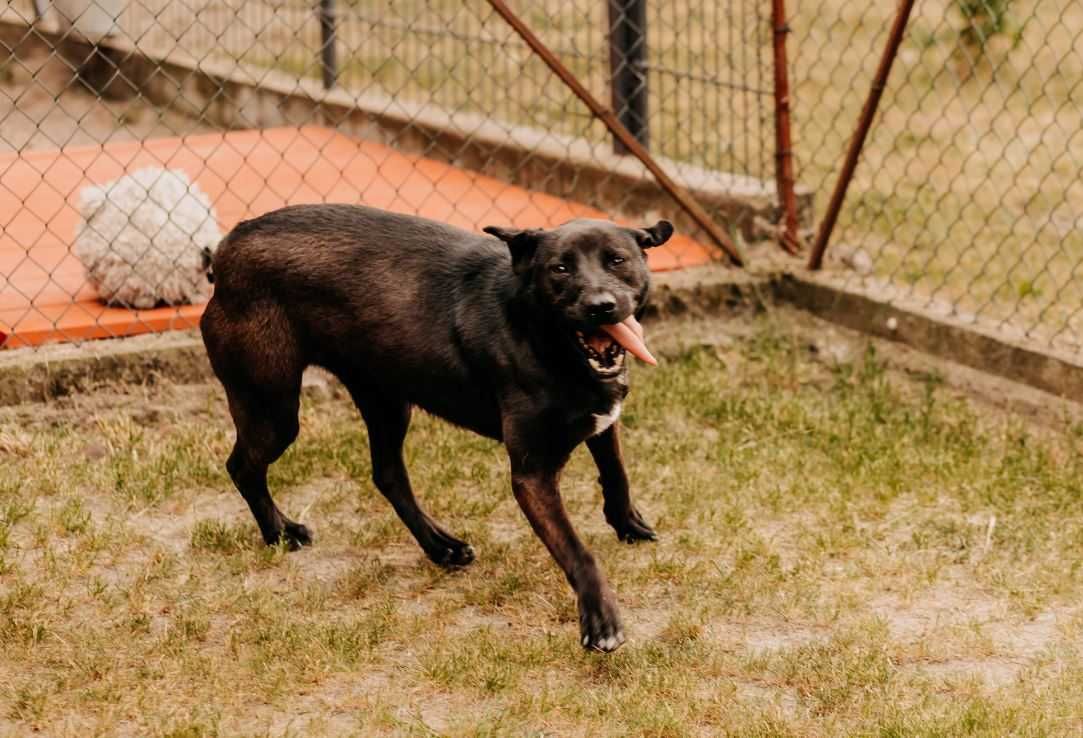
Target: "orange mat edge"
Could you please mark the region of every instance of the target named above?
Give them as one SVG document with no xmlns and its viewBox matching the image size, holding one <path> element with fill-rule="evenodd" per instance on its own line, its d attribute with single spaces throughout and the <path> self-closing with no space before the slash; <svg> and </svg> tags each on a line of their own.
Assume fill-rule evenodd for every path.
<svg viewBox="0 0 1083 738">
<path fill-rule="evenodd" d="M 353 201 L 408 212 L 478 230 L 479 217 L 534 228 L 523 220 L 606 215 L 580 203 L 530 190 L 445 163 L 397 151 L 376 142 L 351 137 L 332 128 L 310 124 L 129 141 L 0 155 L 29 164 L 39 180 L 30 183 L 32 192 L 45 185 L 69 222 L 61 223 L 59 216 L 45 226 L 52 235 L 74 227 L 72 202 L 78 187 L 62 191 L 61 183 L 46 180 L 53 160 L 73 164 L 83 161 L 83 176 L 105 156 L 105 165 L 117 165 L 125 172 L 150 165 L 179 167 L 178 159 L 185 159 L 197 173 L 189 175 L 206 190 L 214 189 L 198 179 L 214 175 L 214 156 L 237 158 L 261 180 L 254 196 L 244 203 L 243 219 L 272 209 L 274 199 L 313 198 L 320 202 Z M 204 305 L 189 305 L 145 311 L 110 308 L 94 298 L 57 301 L 55 296 L 43 305 L 33 296 L 11 310 L 0 311 L 0 348 L 6 349 L 197 328 Z M 647 253 L 651 272 L 668 272 L 715 261 L 711 248 L 686 236 L 678 236 L 665 246 Z M 313 173 L 324 164 L 339 175 L 330 191 L 302 190 L 307 177 L 320 181 Z M 217 193 L 208 192 L 214 202 L 223 195 L 253 192 L 229 179 L 223 181 Z M 50 284 L 59 280 L 86 283 L 78 271 L 53 269 L 49 271 Z M 333 144 L 350 153 L 350 160 L 330 162 L 323 149 Z M 13 252 L 30 256 L 36 248 L 46 248 L 40 236 L 32 247 L 15 241 Z M 9 230 L 0 226 L 0 245 L 15 238 Z M 356 182 L 368 176 L 384 178 L 363 184 Z M 387 168 L 397 164 L 392 183 Z M 223 206 L 215 205 L 221 222 Z M 280 191 L 292 191 L 292 196 L 280 196 Z"/>
</svg>

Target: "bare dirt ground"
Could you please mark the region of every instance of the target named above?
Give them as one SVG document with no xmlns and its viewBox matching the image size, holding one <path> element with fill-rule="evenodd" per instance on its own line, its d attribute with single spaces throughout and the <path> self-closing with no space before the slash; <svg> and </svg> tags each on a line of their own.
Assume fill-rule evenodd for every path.
<svg viewBox="0 0 1083 738">
<path fill-rule="evenodd" d="M 433 515 L 476 546 L 480 559 L 464 571 L 446 572 L 428 563 L 371 484 L 365 434 L 338 384 L 313 374 L 303 403 L 301 440 L 273 469 L 271 484 L 285 510 L 315 528 L 317 545 L 297 553 L 265 548 L 221 467 L 233 435 L 219 387 L 210 384 L 125 386 L 0 411 L 0 735 L 510 735 L 1074 735 L 1083 729 L 1079 541 L 1083 539 L 1083 428 L 1073 407 L 878 344 L 783 310 L 763 315 L 649 326 L 652 342 L 665 359 L 659 370 L 638 370 L 624 421 L 626 451 L 638 501 L 663 538 L 655 545 L 621 545 L 605 524 L 588 456 L 576 453 L 562 484 L 570 513 L 617 588 L 632 640 L 609 658 L 580 651 L 571 593 L 515 507 L 500 447 L 419 414 L 407 444 L 408 464 L 420 496 Z"/>
</svg>

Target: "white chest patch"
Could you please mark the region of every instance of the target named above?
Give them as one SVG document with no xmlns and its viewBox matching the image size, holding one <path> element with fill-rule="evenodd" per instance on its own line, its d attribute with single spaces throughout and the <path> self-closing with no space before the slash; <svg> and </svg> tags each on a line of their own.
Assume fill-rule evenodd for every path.
<svg viewBox="0 0 1083 738">
<path fill-rule="evenodd" d="M 595 424 L 593 435 L 597 435 L 601 433 L 613 424 L 620 416 L 622 408 L 622 403 L 617 400 L 607 414 L 592 414 Z"/>
</svg>

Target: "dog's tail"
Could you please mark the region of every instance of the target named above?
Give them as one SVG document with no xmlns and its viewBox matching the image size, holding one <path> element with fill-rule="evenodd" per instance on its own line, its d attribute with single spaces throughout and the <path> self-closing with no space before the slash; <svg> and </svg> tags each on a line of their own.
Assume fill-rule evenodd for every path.
<svg viewBox="0 0 1083 738">
<path fill-rule="evenodd" d="M 213 261 L 214 253 L 210 247 L 204 247 L 201 252 L 202 258 L 202 267 L 208 282 L 214 284 Z"/>
<path fill-rule="evenodd" d="M 201 250 L 202 262 L 202 268 L 209 283 L 215 283 L 214 264 L 216 257 L 222 254 L 227 247 L 251 233 L 260 223 L 260 217 L 238 222 L 213 248 L 205 247 Z"/>
<path fill-rule="evenodd" d="M 201 249 L 202 263 L 202 268 L 209 283 L 215 283 L 215 277 L 213 266 L 216 254 L 217 254 L 232 241 L 237 239 L 247 221 L 242 222 L 219 240 L 219 241 L 213 248 L 208 246 Z"/>
</svg>

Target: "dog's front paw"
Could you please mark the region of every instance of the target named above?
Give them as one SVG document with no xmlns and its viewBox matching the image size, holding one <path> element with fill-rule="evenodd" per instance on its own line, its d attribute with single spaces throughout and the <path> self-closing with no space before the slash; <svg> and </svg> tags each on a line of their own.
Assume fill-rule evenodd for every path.
<svg viewBox="0 0 1083 738">
<path fill-rule="evenodd" d="M 610 524 L 615 530 L 620 540 L 630 543 L 635 543 L 641 541 L 656 541 L 658 537 L 654 530 L 633 506 L 624 516 L 614 519 L 609 519 Z"/>
<path fill-rule="evenodd" d="M 625 642 L 625 636 L 615 599 L 610 591 L 602 591 L 581 596 L 579 600 L 580 640 L 584 649 L 609 653 L 615 650 Z"/>
</svg>

